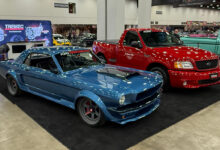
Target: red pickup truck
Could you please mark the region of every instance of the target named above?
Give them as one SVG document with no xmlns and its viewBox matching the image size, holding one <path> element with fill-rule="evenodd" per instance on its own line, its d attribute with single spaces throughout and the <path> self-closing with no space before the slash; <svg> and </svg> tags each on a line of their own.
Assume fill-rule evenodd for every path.
<svg viewBox="0 0 220 150">
<path fill-rule="evenodd" d="M 125 30 L 120 39 L 121 40 L 116 41 L 112 40 L 108 41 L 95 41 L 93 44 L 93 52 L 99 56 L 104 61 L 109 64 L 122 66 L 151 71 L 159 73 L 163 77 L 164 83 L 163 87 L 165 91 L 167 89 L 171 86 L 173 87 L 184 88 L 196 88 L 208 86 L 220 83 L 220 72 L 219 57 L 215 54 L 208 51 L 196 48 L 183 46 L 181 41 L 173 35 L 163 31 L 154 29 L 129 29 Z"/>
</svg>

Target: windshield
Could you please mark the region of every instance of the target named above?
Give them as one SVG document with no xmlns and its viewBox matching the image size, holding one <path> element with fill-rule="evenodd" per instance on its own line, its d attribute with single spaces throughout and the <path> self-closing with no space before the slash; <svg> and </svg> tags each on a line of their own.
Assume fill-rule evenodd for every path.
<svg viewBox="0 0 220 150">
<path fill-rule="evenodd" d="M 64 72 L 69 71 L 83 67 L 88 67 L 93 65 L 97 65 L 101 64 L 101 63 L 97 56 L 89 51 L 82 52 L 78 52 L 78 53 L 74 51 L 70 51 L 72 52 L 66 52 L 55 55 L 55 56 L 59 63 L 61 67 Z"/>
<path fill-rule="evenodd" d="M 54 36 L 54 39 L 57 40 L 64 39 L 64 37 L 60 35 L 58 36 Z"/>
<path fill-rule="evenodd" d="M 157 32 L 145 31 L 141 31 L 140 34 L 143 40 L 147 46 L 151 47 L 164 46 L 181 45 L 182 43 L 175 35 L 167 33 L 168 32 Z"/>
</svg>

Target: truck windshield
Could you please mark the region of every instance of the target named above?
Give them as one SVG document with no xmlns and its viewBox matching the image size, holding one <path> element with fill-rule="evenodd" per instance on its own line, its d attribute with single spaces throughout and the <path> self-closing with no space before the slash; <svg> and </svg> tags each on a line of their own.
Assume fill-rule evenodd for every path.
<svg viewBox="0 0 220 150">
<path fill-rule="evenodd" d="M 168 32 L 153 32 L 145 31 L 141 31 L 140 34 L 143 40 L 147 46 L 152 47 L 168 46 L 181 45 L 182 45 L 182 41 L 175 36 L 175 35 L 167 33 Z"/>
<path fill-rule="evenodd" d="M 98 58 L 95 54 L 85 51 L 87 52 L 74 53 L 76 52 L 66 52 L 55 55 L 55 56 L 64 72 L 65 72 L 80 68 L 87 67 L 94 65 L 98 65 L 101 64 L 100 60 Z"/>
</svg>

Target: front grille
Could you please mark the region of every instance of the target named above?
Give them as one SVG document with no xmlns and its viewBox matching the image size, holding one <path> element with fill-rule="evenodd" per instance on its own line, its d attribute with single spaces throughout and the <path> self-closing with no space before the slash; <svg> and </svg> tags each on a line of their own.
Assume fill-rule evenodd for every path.
<svg viewBox="0 0 220 150">
<path fill-rule="evenodd" d="M 213 59 L 215 60 L 210 60 L 200 61 L 196 61 L 196 64 L 197 68 L 201 70 L 206 69 L 212 69 L 217 67 L 218 65 L 218 59 Z"/>
<path fill-rule="evenodd" d="M 213 79 L 201 80 L 198 81 L 199 84 L 209 84 L 214 83 L 220 81 L 220 78 L 215 78 L 217 79 Z"/>
<path fill-rule="evenodd" d="M 136 103 L 128 104 L 128 105 L 117 108 L 117 111 L 121 112 L 125 112 L 137 109 L 141 107 L 145 107 L 144 106 L 149 104 L 150 102 L 154 100 L 158 97 L 159 93 L 156 92 L 155 94 L 150 97 L 147 98 L 142 101 Z"/>
<path fill-rule="evenodd" d="M 145 91 L 138 94 L 137 93 L 136 101 L 139 101 L 144 99 L 148 97 L 152 94 L 156 92 L 161 86 L 161 84 L 160 84 L 155 87 Z"/>
</svg>

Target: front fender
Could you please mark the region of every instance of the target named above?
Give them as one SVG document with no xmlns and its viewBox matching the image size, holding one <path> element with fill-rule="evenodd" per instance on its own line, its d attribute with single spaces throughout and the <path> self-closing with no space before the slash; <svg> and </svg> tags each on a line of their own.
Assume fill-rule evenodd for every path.
<svg viewBox="0 0 220 150">
<path fill-rule="evenodd" d="M 13 69 L 9 69 L 6 74 L 5 76 L 5 80 L 9 74 L 11 76 L 17 81 L 18 81 L 16 74 L 16 73 Z"/>
<path fill-rule="evenodd" d="M 82 90 L 84 91 L 80 91 L 76 98 L 76 100 L 77 100 L 84 97 L 87 98 L 88 98 L 97 104 L 98 106 L 102 111 L 107 119 L 112 117 L 110 113 L 108 111 L 105 104 L 103 102 L 100 97 L 92 92 L 91 92 L 87 90 Z M 75 104 L 76 105 L 76 101 L 74 102 Z M 76 108 L 76 106 L 74 107 Z"/>
</svg>

